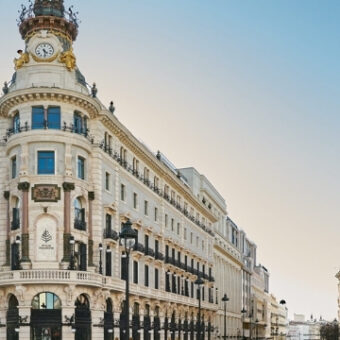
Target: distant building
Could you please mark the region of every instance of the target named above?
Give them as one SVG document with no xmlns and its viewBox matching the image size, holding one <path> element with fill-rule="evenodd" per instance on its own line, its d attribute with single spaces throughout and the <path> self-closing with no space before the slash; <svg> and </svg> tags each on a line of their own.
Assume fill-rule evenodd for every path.
<svg viewBox="0 0 340 340">
<path fill-rule="evenodd" d="M 320 340 L 320 328 L 326 321 L 321 318 L 319 320 L 315 319 L 312 314 L 309 320 L 305 321 L 305 316 L 300 314 L 294 314 L 294 320 L 289 322 L 289 329 L 288 336 L 290 340 Z"/>
</svg>

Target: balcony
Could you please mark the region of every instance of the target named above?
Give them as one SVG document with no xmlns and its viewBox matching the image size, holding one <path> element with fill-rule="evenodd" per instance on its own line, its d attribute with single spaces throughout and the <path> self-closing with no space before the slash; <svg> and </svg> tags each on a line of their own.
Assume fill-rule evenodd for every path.
<svg viewBox="0 0 340 340">
<path fill-rule="evenodd" d="M 74 228 L 78 230 L 85 231 L 86 231 L 86 222 L 82 220 L 76 219 L 75 218 L 74 224 Z"/>
<path fill-rule="evenodd" d="M 109 229 L 106 229 L 104 232 L 104 238 L 106 239 L 110 239 L 116 241 L 119 239 L 119 236 L 117 232 L 113 230 Z"/>
<path fill-rule="evenodd" d="M 90 133 L 89 129 L 77 129 L 73 124 L 69 125 L 67 125 L 65 121 L 62 126 L 58 129 L 51 129 L 50 128 L 51 132 L 61 131 L 75 134 L 80 135 L 84 137 L 92 144 L 94 143 L 94 138 L 90 134 Z M 37 130 L 37 131 L 42 130 L 48 130 L 48 127 L 46 123 L 44 125 L 41 129 L 32 129 L 32 127 L 28 125 L 28 124 L 27 120 L 24 125 L 13 128 L 7 129 L 6 134 L 3 139 L 7 143 L 11 136 L 25 132 Z"/>
<path fill-rule="evenodd" d="M 146 256 L 155 257 L 155 253 L 153 249 L 148 247 L 145 247 L 144 249 L 144 253 Z"/>
<path fill-rule="evenodd" d="M 155 259 L 160 261 L 164 261 L 164 256 L 161 252 L 157 251 L 156 253 L 155 251 Z"/>
<path fill-rule="evenodd" d="M 136 243 L 133 249 L 133 250 L 137 252 L 144 253 L 145 250 L 143 244 L 139 243 Z"/>
<path fill-rule="evenodd" d="M 18 219 L 14 219 L 16 220 L 12 220 L 11 225 L 11 230 L 15 230 L 20 229 L 20 220 Z"/>
</svg>

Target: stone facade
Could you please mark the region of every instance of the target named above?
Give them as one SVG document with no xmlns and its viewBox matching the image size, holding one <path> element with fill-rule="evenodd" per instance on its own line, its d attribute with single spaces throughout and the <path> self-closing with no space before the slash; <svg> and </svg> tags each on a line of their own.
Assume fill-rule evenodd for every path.
<svg viewBox="0 0 340 340">
<path fill-rule="evenodd" d="M 20 28 L 26 47 L 15 61 L 16 71 L 10 84 L 5 84 L 0 102 L 0 188 L 0 325 L 7 325 L 5 332 L 0 331 L 0 339 L 83 339 L 118 339 L 127 337 L 122 330 L 126 275 L 130 278 L 130 336 L 134 339 L 191 339 L 197 336 L 199 293 L 201 298 L 201 339 L 215 339 L 224 335 L 224 303 L 220 300 L 227 293 L 227 336 L 240 337 L 246 324 L 241 309 L 253 303 L 252 276 L 255 272 L 256 256 L 246 262 L 250 248 L 244 235 L 228 217 L 224 199 L 205 177 L 192 168 L 177 169 L 160 152 L 154 153 L 138 140 L 115 116 L 113 105 L 108 109 L 98 100 L 96 86 L 89 87 L 77 66 L 72 44 L 78 33 L 76 17 L 66 19 L 62 0 L 36 1 L 35 12 L 22 12 Z M 130 220 L 138 235 L 127 274 L 124 249 L 118 241 L 122 225 Z M 200 277 L 204 282 L 199 291 L 195 281 Z"/>
</svg>

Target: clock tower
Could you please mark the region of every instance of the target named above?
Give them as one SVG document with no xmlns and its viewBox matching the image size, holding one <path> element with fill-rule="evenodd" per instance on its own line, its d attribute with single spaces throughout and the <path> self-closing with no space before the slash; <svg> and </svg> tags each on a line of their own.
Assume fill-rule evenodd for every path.
<svg viewBox="0 0 340 340">
<path fill-rule="evenodd" d="M 77 13 L 73 12 L 72 7 L 66 12 L 63 0 L 35 0 L 34 4 L 30 1 L 29 7 L 22 6 L 22 10 L 19 20 L 19 30 L 25 44 L 24 48 L 18 50 L 19 56 L 14 60 L 14 64 L 16 72 L 10 90 L 19 90 L 34 87 L 51 87 L 77 91 L 84 93 L 88 93 L 85 80 L 77 67 L 76 57 L 73 48 L 73 44 L 77 37 L 78 31 L 78 24 Z"/>
</svg>

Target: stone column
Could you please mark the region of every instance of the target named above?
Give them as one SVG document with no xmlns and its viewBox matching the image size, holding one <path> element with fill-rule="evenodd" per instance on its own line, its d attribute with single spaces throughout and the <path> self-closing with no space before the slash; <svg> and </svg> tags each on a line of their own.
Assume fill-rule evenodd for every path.
<svg viewBox="0 0 340 340">
<path fill-rule="evenodd" d="M 152 309 L 150 312 L 150 325 L 152 326 L 154 322 L 154 315 Z M 150 334 L 149 332 L 150 336 L 150 340 L 154 340 L 154 330 L 152 327 L 151 332 Z"/>
<path fill-rule="evenodd" d="M 71 252 L 70 238 L 71 236 L 71 191 L 75 189 L 75 187 L 74 183 L 63 182 L 64 196 L 64 234 L 63 238 L 64 242 L 63 251 L 63 257 L 62 262 L 68 263 L 70 262 Z"/>
<path fill-rule="evenodd" d="M 75 336 L 75 333 L 72 332 L 72 326 L 73 325 L 65 323 L 63 324 L 62 329 L 62 338 L 65 339 L 70 340 L 74 340 Z M 75 312 L 74 307 L 63 307 L 62 312 L 62 319 L 63 321 L 67 319 L 69 319 L 70 320 L 73 315 L 73 323 L 74 321 L 74 314 Z"/>
<path fill-rule="evenodd" d="M 31 262 L 29 256 L 29 195 L 30 183 L 26 182 L 22 182 L 18 184 L 18 190 L 22 191 L 22 241 L 21 239 L 22 245 L 22 253 L 21 262 L 23 269 L 28 269 L 30 265 Z"/>
<path fill-rule="evenodd" d="M 162 315 L 160 315 L 160 323 L 162 330 L 161 328 L 159 335 L 160 333 L 160 340 L 166 340 L 165 337 L 165 332 L 163 326 L 164 328 L 165 317 Z"/>
<path fill-rule="evenodd" d="M 98 327 L 102 318 L 104 317 L 104 311 L 100 310 L 91 310 L 92 324 L 92 340 L 103 340 L 104 338 L 104 328 L 102 327 Z"/>
<path fill-rule="evenodd" d="M 141 325 L 145 326 L 144 325 L 144 310 L 141 310 L 140 313 L 141 313 L 140 316 L 140 321 Z M 144 340 L 144 328 L 142 328 L 139 330 L 140 334 L 139 332 L 140 336 L 140 340 Z"/>
<path fill-rule="evenodd" d="M 88 225 L 89 236 L 88 245 L 88 263 L 89 267 L 93 267 L 95 266 L 93 260 L 93 244 L 94 246 L 93 237 L 93 201 L 95 198 L 95 193 L 92 191 L 88 193 L 89 206 Z"/>
<path fill-rule="evenodd" d="M 7 201 L 7 208 L 6 227 L 6 249 L 5 247 L 6 255 L 6 261 L 4 265 L 4 266 L 9 267 L 10 267 L 10 230 L 11 232 L 10 223 L 10 202 L 9 197 L 10 199 L 10 193 L 9 191 L 5 191 L 4 193 L 4 197 Z"/>
<path fill-rule="evenodd" d="M 19 339 L 22 340 L 30 340 L 30 323 L 31 306 L 20 306 L 18 307 L 19 311 L 19 317 L 22 320 L 20 324 Z"/>
</svg>

